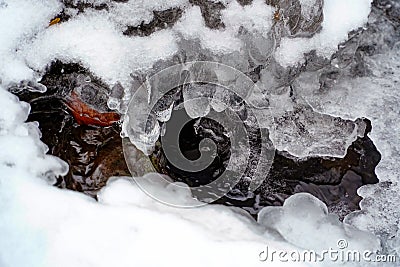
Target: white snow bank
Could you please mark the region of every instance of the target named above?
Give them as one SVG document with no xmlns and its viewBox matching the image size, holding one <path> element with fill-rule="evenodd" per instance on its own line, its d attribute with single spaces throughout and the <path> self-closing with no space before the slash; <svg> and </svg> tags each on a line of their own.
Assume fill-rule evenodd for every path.
<svg viewBox="0 0 400 267">
<path fill-rule="evenodd" d="M 153 19 L 154 15 L 153 11 L 161 11 L 173 8 L 183 7 L 188 4 L 188 0 L 179 0 L 157 1 L 135 0 L 130 1 L 121 3 L 108 1 L 110 8 L 109 14 L 110 18 L 116 22 L 124 29 L 128 26 L 135 26 L 141 24 L 142 22 L 149 23 Z"/>
<path fill-rule="evenodd" d="M 337 49 L 338 44 L 346 40 L 349 32 L 363 26 L 368 21 L 368 15 L 370 12 L 371 0 L 325 0 L 323 9 L 324 19 L 322 23 L 322 31 L 310 38 L 283 38 L 280 45 L 275 54 L 275 57 L 282 66 L 289 66 L 294 65 L 303 59 L 303 54 L 316 49 L 317 54 L 329 58 Z"/>
<path fill-rule="evenodd" d="M 23 44 L 27 43 L 40 31 L 47 27 L 51 18 L 61 11 L 61 4 L 56 0 L 41 1 L 37 0 L 14 0 L 10 1 L 0 1 L 0 79 L 0 83 L 7 84 L 14 82 L 18 82 L 22 80 L 33 80 L 36 78 L 32 69 L 25 65 L 24 58 L 15 53 Z"/>
<path fill-rule="evenodd" d="M 41 134 L 35 122 L 25 123 L 30 110 L 29 104 L 19 101 L 17 97 L 6 91 L 0 87 L 0 106 L 3 107 L 0 114 L 0 173 L 12 170 L 25 170 L 33 176 L 38 176 L 51 178 L 52 174 L 61 175 L 65 175 L 68 170 L 67 164 L 56 157 L 44 154 L 48 151 L 47 146 L 40 141 Z"/>
<path fill-rule="evenodd" d="M 34 42 L 26 45 L 22 52 L 28 63 L 33 69 L 42 70 L 53 60 L 57 59 L 67 62 L 79 62 L 92 71 L 96 76 L 101 77 L 103 81 L 111 85 L 118 81 L 122 84 L 126 86 L 131 79 L 129 75 L 135 70 L 146 69 L 150 68 L 155 61 L 170 57 L 177 52 L 177 48 L 174 37 L 170 31 L 161 31 L 154 34 L 149 37 L 144 37 L 130 38 L 122 34 L 115 25 L 111 23 L 108 17 L 98 13 L 87 12 L 85 15 L 80 15 L 73 19 L 64 23 L 57 25 L 51 27 L 37 36 Z"/>
</svg>

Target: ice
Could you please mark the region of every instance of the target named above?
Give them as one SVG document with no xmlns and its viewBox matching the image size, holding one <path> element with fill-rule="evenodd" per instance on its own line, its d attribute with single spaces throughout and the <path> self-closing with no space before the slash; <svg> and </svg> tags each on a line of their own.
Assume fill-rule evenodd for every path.
<svg viewBox="0 0 400 267">
<path fill-rule="evenodd" d="M 347 250 L 366 251 L 377 252 L 380 248 L 380 242 L 378 238 L 371 234 L 359 230 L 349 225 L 340 223 L 337 215 L 329 214 L 326 205 L 321 201 L 309 194 L 303 193 L 299 193 L 286 199 L 282 207 L 265 207 L 260 211 L 258 219 L 259 223 L 275 230 L 285 239 L 289 242 L 301 248 L 319 252 L 324 248 L 329 248 L 338 249 L 338 240 L 345 240 L 348 245 Z M 314 234 L 317 230 L 318 235 Z"/>
<path fill-rule="evenodd" d="M 47 146 L 40 141 L 41 134 L 36 123 L 33 122 L 25 123 L 29 113 L 30 107 L 27 103 L 19 102 L 18 98 L 0 87 L 0 105 L 7 108 L 2 111 L 0 115 L 0 144 L 1 148 L 0 155 L 0 171 L 8 172 L 13 170 L 18 171 L 25 171 L 34 176 L 39 176 L 46 177 L 50 182 L 54 180 L 57 175 L 65 175 L 68 170 L 68 165 L 56 157 L 44 154 L 48 151 Z"/>
<path fill-rule="evenodd" d="M 360 121 L 355 122 L 348 120 L 344 120 L 339 117 L 335 117 L 319 113 L 313 111 L 311 107 L 299 105 L 292 111 L 287 111 L 281 116 L 277 116 L 273 118 L 273 123 L 268 127 L 270 130 L 270 138 L 276 148 L 281 151 L 287 151 L 292 155 L 301 158 L 312 156 L 323 156 L 344 157 L 349 146 L 359 137 L 364 136 L 366 126 L 364 122 Z"/>
<path fill-rule="evenodd" d="M 298 80 L 300 86 L 298 91 L 316 111 L 352 120 L 356 118 L 365 117 L 371 120 L 372 130 L 369 135 L 383 157 L 375 170 L 381 183 L 375 185 L 370 185 L 359 188 L 358 192 L 363 198 L 360 205 L 362 210 L 348 216 L 345 221 L 361 229 L 370 231 L 380 236 L 387 251 L 398 253 L 397 246 L 399 238 L 398 233 L 400 216 L 398 206 L 399 199 L 398 194 L 400 188 L 399 184 L 400 170 L 399 164 L 400 150 L 399 136 L 400 114 L 399 104 L 400 94 L 398 86 L 400 74 L 398 64 L 400 59 L 399 46 L 395 44 L 398 39 L 396 27 L 376 10 L 375 15 L 371 15 L 370 21 L 374 23 L 369 29 L 355 38 L 354 43 L 359 47 L 373 47 L 372 51 L 358 49 L 354 49 L 351 42 L 349 48 L 343 48 L 346 57 L 341 57 L 342 50 L 335 61 L 337 66 L 329 66 L 327 70 L 315 73 L 303 73 Z M 321 75 L 332 70 L 338 73 L 326 89 L 318 82 Z M 359 68 L 368 71 L 367 76 L 353 67 L 358 61 L 351 63 L 346 58 L 353 59 L 357 53 L 363 53 L 363 59 L 364 65 Z"/>
<path fill-rule="evenodd" d="M 308 19 L 312 18 L 315 13 L 317 13 L 317 12 L 321 5 L 320 5 L 322 1 L 318 0 L 300 0 L 302 16 Z"/>
<path fill-rule="evenodd" d="M 210 112 L 210 100 L 214 91 L 212 86 L 206 85 L 207 86 L 195 85 L 187 85 L 182 90 L 184 101 L 184 106 L 187 113 L 191 118 L 195 118 L 204 117 Z"/>
<path fill-rule="evenodd" d="M 73 192 L 52 187 L 22 171 L 2 172 L 4 176 L 0 177 L 0 198 L 2 205 L 0 209 L 0 227 L 2 234 L 0 241 L 0 258 L 4 267 L 13 266 L 109 266 L 113 264 L 120 266 L 185 266 L 189 263 L 194 266 L 265 266 L 265 262 L 259 262 L 259 254 L 267 245 L 270 250 L 300 251 L 303 249 L 289 244 L 269 233 L 270 225 L 266 226 L 259 225 L 239 210 L 218 205 L 214 205 L 196 209 L 179 209 L 167 206 L 149 197 L 129 178 L 112 179 L 104 190 L 98 196 L 98 202 L 77 192 Z M 335 225 L 325 225 L 325 229 L 336 230 L 328 234 L 336 245 L 335 234 L 339 237 L 345 236 L 355 248 L 374 247 L 375 239 L 368 239 L 368 233 L 350 238 L 340 226 Z M 155 174 L 150 174 L 142 178 L 146 181 L 154 181 L 152 188 L 172 199 L 180 198 L 192 201 L 189 192 L 183 188 L 179 191 L 169 191 Z M 277 261 L 272 266 L 293 266 L 293 263 L 285 263 Z M 311 266 L 307 263 L 296 263 L 296 266 Z M 317 216 L 320 212 L 318 205 L 313 214 Z M 323 234 L 322 230 L 312 229 L 312 233 L 317 232 Z M 365 241 L 373 241 L 366 246 Z M 324 215 L 317 217 L 323 220 Z M 322 205 L 314 200 L 314 204 Z M 317 244 L 317 240 L 309 244 Z M 305 207 L 310 204 L 306 201 Z"/>
<path fill-rule="evenodd" d="M 275 57 L 282 66 L 292 66 L 304 59 L 304 54 L 313 50 L 316 50 L 318 55 L 319 55 L 329 58 L 337 49 L 338 44 L 346 40 L 349 32 L 363 26 L 367 22 L 367 18 L 370 11 L 371 0 L 356 0 L 352 1 L 340 0 L 325 0 L 323 9 L 324 19 L 322 23 L 322 30 L 311 38 L 291 38 L 287 37 L 282 39 L 280 45 L 275 54 Z M 309 1 L 301 1 L 306 2 L 308 7 Z M 308 9 L 302 9 L 303 12 Z"/>
</svg>

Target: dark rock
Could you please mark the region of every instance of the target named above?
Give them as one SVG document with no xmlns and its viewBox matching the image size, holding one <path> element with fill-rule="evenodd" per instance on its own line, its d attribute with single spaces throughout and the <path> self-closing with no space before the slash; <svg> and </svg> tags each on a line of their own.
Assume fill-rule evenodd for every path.
<svg viewBox="0 0 400 267">
<path fill-rule="evenodd" d="M 173 25 L 181 18 L 182 14 L 182 10 L 178 8 L 173 8 L 162 11 L 153 11 L 154 16 L 151 22 L 147 23 L 142 22 L 139 26 L 128 26 L 126 30 L 125 30 L 123 34 L 129 36 L 148 36 L 153 33 L 159 30 L 165 29 Z"/>
<path fill-rule="evenodd" d="M 224 28 L 225 26 L 221 19 L 221 10 L 225 8 L 225 7 L 222 3 L 218 2 L 217 3 L 205 0 L 190 0 L 189 2 L 200 7 L 202 15 L 204 19 L 206 26 L 212 29 L 217 29 Z"/>
<path fill-rule="evenodd" d="M 299 0 L 266 0 L 266 3 L 276 8 L 277 10 L 274 17 L 275 21 L 279 23 L 283 23 L 284 27 L 286 31 L 285 35 L 296 37 L 311 37 L 321 29 L 321 25 L 323 20 L 323 0 L 316 0 L 316 3 L 311 8 L 308 12 L 304 12 L 305 7 L 302 7 Z"/>
<path fill-rule="evenodd" d="M 237 2 L 243 6 L 251 4 L 253 1 L 254 0 L 237 0 Z"/>
<path fill-rule="evenodd" d="M 77 64 L 64 64 L 55 61 L 40 81 L 49 89 L 44 94 L 25 91 L 16 92 L 20 99 L 31 104 L 31 111 L 28 121 L 39 121 L 39 128 L 42 133 L 42 141 L 49 146 L 49 153 L 59 157 L 68 163 L 70 167 L 69 172 L 65 177 L 60 177 L 57 182 L 57 186 L 83 192 L 93 196 L 105 185 L 110 176 L 130 175 L 123 156 L 119 125 L 114 125 L 107 127 L 102 127 L 78 124 L 65 104 L 67 98 L 78 84 L 77 78 L 82 76 L 91 79 L 90 83 L 95 84 L 96 88 L 104 88 L 97 92 L 96 97 L 90 98 L 91 104 L 100 109 L 106 109 L 106 98 L 101 97 L 102 90 L 105 97 L 108 89 L 85 69 Z"/>
</svg>

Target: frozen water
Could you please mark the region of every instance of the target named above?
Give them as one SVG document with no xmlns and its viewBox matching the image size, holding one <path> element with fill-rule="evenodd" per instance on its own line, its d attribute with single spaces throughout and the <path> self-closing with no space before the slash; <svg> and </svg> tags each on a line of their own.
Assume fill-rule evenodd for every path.
<svg viewBox="0 0 400 267">
<path fill-rule="evenodd" d="M 194 119 L 194 118 L 205 117 L 210 111 L 210 100 L 209 100 L 212 96 L 213 91 L 214 87 L 207 85 L 203 86 L 199 85 L 187 85 L 182 90 L 184 101 L 185 110 L 190 117 Z"/>
<path fill-rule="evenodd" d="M 38 78 L 35 74 L 33 70 L 26 65 L 22 56 L 17 53 L 25 43 L 29 43 L 32 38 L 46 27 L 51 18 L 55 16 L 61 9 L 61 4 L 56 0 L 43 1 L 29 0 L 15 0 L 11 1 L 2 1 L 3 4 L 0 7 L 0 55 L 1 59 L 0 66 L 0 73 L 1 83 L 7 85 L 11 83 L 19 83 L 24 80 L 30 80 L 34 81 Z"/>
<path fill-rule="evenodd" d="M 362 251 L 369 250 L 376 253 L 380 248 L 380 243 L 378 238 L 371 234 L 359 230 L 349 225 L 340 223 L 337 215 L 329 214 L 326 206 L 323 202 L 308 194 L 303 193 L 299 193 L 288 198 L 282 207 L 265 207 L 260 211 L 258 219 L 259 223 L 275 230 L 291 243 L 304 249 L 312 250 L 318 252 L 323 248 L 337 248 L 337 244 L 338 240 L 346 240 L 349 246 L 345 249 L 352 250 Z M 318 235 L 313 234 L 318 231 Z"/>
<path fill-rule="evenodd" d="M 281 151 L 287 151 L 292 155 L 301 158 L 312 156 L 326 156 L 345 157 L 347 148 L 359 137 L 362 137 L 365 132 L 365 123 L 361 121 L 355 122 L 315 112 L 309 107 L 305 106 L 298 106 L 292 111 L 287 111 L 280 117 L 274 117 L 273 122 L 268 128 L 270 129 L 270 138 L 276 148 Z"/>
<path fill-rule="evenodd" d="M 360 205 L 362 210 L 348 216 L 345 221 L 362 229 L 370 231 L 380 236 L 388 251 L 398 253 L 398 233 L 400 216 L 398 202 L 400 168 L 398 160 L 400 156 L 399 139 L 400 112 L 399 105 L 400 97 L 399 86 L 399 63 L 400 57 L 396 24 L 388 22 L 388 18 L 382 15 L 380 10 L 376 10 L 370 17 L 371 24 L 369 28 L 355 37 L 353 42 L 349 42 L 349 47 L 343 47 L 334 62 L 335 66 L 329 66 L 321 72 L 302 74 L 297 81 L 299 86 L 298 91 L 314 109 L 320 112 L 353 120 L 360 117 L 368 117 L 372 123 L 372 129 L 370 136 L 382 155 L 382 159 L 375 170 L 381 182 L 376 185 L 370 185 L 360 188 L 358 192 L 363 198 Z M 332 82 L 324 83 L 323 73 L 337 73 L 331 77 Z M 359 53 L 363 53 L 363 61 L 356 61 L 350 64 L 348 58 L 355 58 Z"/>
<path fill-rule="evenodd" d="M 54 182 L 54 178 L 58 175 L 65 175 L 68 169 L 68 165 L 64 162 L 57 158 L 46 154 L 48 150 L 47 146 L 40 141 L 41 134 L 35 122 L 25 123 L 30 110 L 29 104 L 23 102 L 19 102 L 18 98 L 0 87 L 0 105 L 7 108 L 2 111 L 0 115 L 0 143 L 1 147 L 0 156 L 0 170 L 9 172 L 14 170 L 27 172 L 34 176 L 44 176 L 48 178 L 50 182 Z"/>
</svg>

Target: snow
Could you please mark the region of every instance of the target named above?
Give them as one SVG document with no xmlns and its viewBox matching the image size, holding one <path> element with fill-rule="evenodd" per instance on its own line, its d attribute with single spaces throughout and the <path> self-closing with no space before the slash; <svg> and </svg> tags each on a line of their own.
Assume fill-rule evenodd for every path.
<svg viewBox="0 0 400 267">
<path fill-rule="evenodd" d="M 157 59 L 170 57 L 175 53 L 177 48 L 173 37 L 170 32 L 163 31 L 156 33 L 150 37 L 138 38 L 129 38 L 122 35 L 113 24 L 109 23 L 109 19 L 101 14 L 94 13 L 79 16 L 75 19 L 59 25 L 53 26 L 41 34 L 39 34 L 34 42 L 30 44 L 21 52 L 25 57 L 29 65 L 35 69 L 44 69 L 52 60 L 57 59 L 67 62 L 74 61 L 82 62 L 85 67 L 87 67 L 109 84 L 115 84 L 117 81 L 126 86 L 130 80 L 129 74 L 135 70 L 146 69 L 151 67 Z"/>
<path fill-rule="evenodd" d="M 0 106 L 8 108 L 2 110 L 0 117 L 0 147 L 2 148 L 0 152 L 0 164 L 7 171 L 11 168 L 17 170 L 24 170 L 34 175 L 46 177 L 51 177 L 52 173 L 64 175 L 68 172 L 68 165 L 56 157 L 48 155 L 44 155 L 48 150 L 47 146 L 40 141 L 41 134 L 38 128 L 38 124 L 34 122 L 25 123 L 29 113 L 30 107 L 27 103 L 19 102 L 17 97 L 6 91 L 0 87 Z"/>
<path fill-rule="evenodd" d="M 225 54 L 234 52 L 240 50 L 242 45 L 239 39 L 234 36 L 231 31 L 225 30 L 220 31 L 207 28 L 201 14 L 200 7 L 196 6 L 188 8 L 182 18 L 174 28 L 178 33 L 182 35 L 184 39 L 193 40 L 198 40 L 200 43 L 203 49 L 209 49 L 218 54 L 218 53 Z"/>
<path fill-rule="evenodd" d="M 96 11 L 88 8 L 84 13 L 75 16 L 67 22 L 47 28 L 49 21 L 59 13 L 61 5 L 57 0 L 45 1 L 19 0 L 15 1 L 7 1 L 5 6 L 0 9 L 1 24 L 7 26 L 1 28 L 0 35 L 10 37 L 1 39 L 0 54 L 3 58 L 0 68 L 2 79 L 4 85 L 23 80 L 35 80 L 38 76 L 52 60 L 59 59 L 66 62 L 80 62 L 111 86 L 118 82 L 128 87 L 130 79 L 129 74 L 135 71 L 149 69 L 155 61 L 170 59 L 178 50 L 177 44 L 182 36 L 186 40 L 199 40 L 202 47 L 220 55 L 243 50 L 244 45 L 239 33 L 241 27 L 252 33 L 259 34 L 265 38 L 258 41 L 253 49 L 260 49 L 261 53 L 272 53 L 270 46 L 274 44 L 274 40 L 267 41 L 273 21 L 274 8 L 264 4 L 263 0 L 255 0 L 251 5 L 241 6 L 235 1 L 226 2 L 226 9 L 222 10 L 222 20 L 226 26 L 223 30 L 213 30 L 206 27 L 203 21 L 199 6 L 189 6 L 186 0 L 162 1 L 130 1 L 126 3 L 118 3 L 107 1 L 74 1 L 89 3 L 108 3 L 109 10 Z M 370 0 L 355 0 L 350 2 L 343 0 L 326 0 L 324 7 L 323 30 L 312 38 L 283 38 L 275 56 L 280 64 L 284 66 L 292 65 L 300 61 L 304 53 L 316 49 L 319 54 L 328 57 L 336 50 L 338 44 L 346 39 L 348 32 L 363 25 L 370 10 Z M 138 26 L 142 21 L 149 22 L 153 16 L 152 11 L 187 6 L 182 17 L 172 29 L 164 30 L 145 38 L 123 36 L 122 32 L 128 26 Z M 309 10 L 310 1 L 304 1 L 303 13 Z M 11 52 L 17 49 L 17 54 Z"/>
<path fill-rule="evenodd" d="M 349 32 L 363 26 L 367 21 L 368 16 L 370 9 L 371 0 L 354 0 L 350 1 L 344 0 L 325 0 L 323 9 L 324 19 L 322 23 L 322 30 L 311 38 L 291 38 L 287 37 L 282 39 L 280 46 L 275 53 L 275 57 L 280 64 L 285 67 L 292 66 L 303 60 L 303 55 L 309 51 L 316 50 L 317 54 L 329 58 L 336 51 L 338 44 L 346 40 Z M 302 1 L 308 3 L 311 1 Z"/>
<path fill-rule="evenodd" d="M 238 33 L 240 27 L 243 27 L 247 30 L 255 34 L 260 34 L 267 37 L 272 25 L 272 21 L 274 10 L 271 6 L 265 5 L 264 1 L 260 0 L 254 0 L 252 4 L 246 6 L 242 6 L 236 1 L 232 1 L 222 12 L 222 19 L 226 27 L 237 33 Z"/>
<path fill-rule="evenodd" d="M 8 84 L 25 80 L 33 80 L 36 78 L 33 70 L 26 66 L 23 58 L 14 52 L 19 49 L 23 44 L 28 42 L 36 34 L 48 26 L 49 20 L 61 10 L 61 4 L 56 0 L 43 1 L 29 0 L 16 0 L 14 1 L 5 1 L 0 7 L 0 59 L 0 71 L 1 83 Z"/>
</svg>

